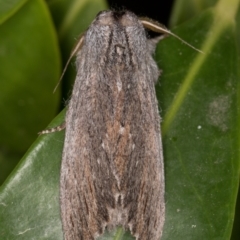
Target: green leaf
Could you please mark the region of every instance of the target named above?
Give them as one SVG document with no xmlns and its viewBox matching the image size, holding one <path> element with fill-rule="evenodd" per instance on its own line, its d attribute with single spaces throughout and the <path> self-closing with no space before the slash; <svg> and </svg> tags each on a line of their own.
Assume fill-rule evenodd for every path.
<svg viewBox="0 0 240 240">
<path fill-rule="evenodd" d="M 64 135 L 64 131 L 40 136 L 35 142 L 9 177 L 4 183 L 0 189 L 0 233 L 1 239 L 25 239 L 45 239 L 50 240 L 63 239 L 62 235 L 59 206 L 59 178 L 61 157 Z M 65 113 L 63 112 L 53 121 L 57 126 L 61 123 Z"/>
<path fill-rule="evenodd" d="M 175 3 L 171 17 L 170 21 L 170 25 L 173 26 L 185 21 L 191 18 L 192 17 L 196 14 L 202 11 L 202 10 L 214 5 L 217 1 L 215 0 L 208 1 L 204 0 L 179 0 L 175 2 Z M 240 30 L 239 32 L 240 16 L 239 5 L 238 1 L 224 1 L 226 2 L 224 7 L 223 6 L 223 11 L 221 11 L 222 17 L 223 15 L 222 19 L 224 19 L 226 14 L 230 15 L 232 19 L 236 18 L 236 25 L 235 29 L 237 37 L 237 43 L 238 43 L 236 51 L 239 57 Z M 239 239 L 240 231 L 239 232 L 240 216 L 239 212 L 240 206 L 240 193 L 239 191 L 235 214 L 234 225 L 231 240 L 235 240 Z M 237 10 L 237 15 L 233 14 L 232 13 L 234 9 L 235 13 Z M 238 67 L 239 65 L 240 61 L 238 59 Z M 220 21 L 219 24 L 221 26 Z M 239 75 L 238 73 L 238 77 L 239 79 Z"/>
<path fill-rule="evenodd" d="M 0 30 L 0 80 L 1 78 L 0 87 L 1 91 L 0 100 L 0 109 L 1 113 L 0 124 L 0 183 L 8 173 L 1 170 L 11 169 L 27 149 L 36 137 L 38 131 L 44 128 L 55 115 L 59 104 L 59 91 L 54 94 L 52 92 L 58 80 L 60 72 L 60 58 L 56 35 L 48 10 L 43 1 L 36 0 L 30 1 L 0 1 L 0 23 L 1 21 Z"/>
<path fill-rule="evenodd" d="M 235 39 L 234 19 L 236 6 L 232 5 L 231 12 L 225 12 L 227 1 L 220 1 L 215 8 L 206 12 L 199 17 L 191 20 L 176 30 L 176 33 L 202 50 L 204 54 L 192 53 L 191 49 L 179 46 L 174 39 L 167 39 L 159 45 L 158 53 L 159 57 L 159 64 L 163 70 L 163 75 L 160 81 L 161 85 L 157 89 L 163 119 L 162 128 L 166 175 L 166 195 L 167 209 L 166 222 L 164 229 L 163 239 L 230 239 L 235 209 L 239 178 L 239 80 L 237 46 Z M 171 57 L 175 54 L 175 58 Z"/>
<path fill-rule="evenodd" d="M 0 0 L 0 7 L 1 5 L 0 12 L 0 24 L 1 24 L 9 18 L 19 10 L 27 1 L 28 0 L 14 0 L 10 1 Z"/>
<path fill-rule="evenodd" d="M 169 25 L 171 28 L 178 25 L 183 23 L 184 22 L 201 13 L 202 11 L 214 6 L 218 1 L 219 0 L 175 0 L 173 8 L 169 22 Z M 237 11 L 236 18 L 237 27 L 236 28 L 238 47 L 239 49 L 240 45 L 240 10 L 239 6 L 233 5 L 236 6 Z M 230 7 L 232 3 L 227 2 Z M 227 7 L 224 12 L 228 12 Z"/>
<path fill-rule="evenodd" d="M 169 23 L 169 26 L 172 27 L 176 26 L 186 21 L 199 14 L 204 10 L 215 5 L 218 1 L 219 0 L 176 0 L 174 3 L 173 9 L 171 15 Z"/>
<path fill-rule="evenodd" d="M 236 48 L 234 20 L 236 6 L 232 5 L 231 12 L 225 17 L 224 12 L 226 1 L 220 1 L 216 7 L 179 27 L 174 32 L 195 46 L 203 50 L 205 54 L 200 54 L 171 37 L 167 38 L 160 42 L 156 54 L 156 59 L 163 72 L 156 90 L 159 101 L 162 119 L 162 130 L 164 153 L 166 184 L 166 220 L 162 239 L 194 240 L 205 239 L 230 239 L 236 201 L 239 177 L 239 122 L 239 96 L 240 92 L 239 83 L 238 58 Z M 59 210 L 59 180 L 61 156 L 64 137 L 64 132 L 57 132 L 39 137 L 29 150 L 11 175 L 0 189 L 0 236 L 4 239 L 62 239 L 62 234 Z M 129 233 L 123 236 L 122 228 L 110 233 L 106 233 L 100 239 L 128 239 Z M 64 120 L 64 113 L 60 114 L 49 127 L 57 126 Z"/>
</svg>

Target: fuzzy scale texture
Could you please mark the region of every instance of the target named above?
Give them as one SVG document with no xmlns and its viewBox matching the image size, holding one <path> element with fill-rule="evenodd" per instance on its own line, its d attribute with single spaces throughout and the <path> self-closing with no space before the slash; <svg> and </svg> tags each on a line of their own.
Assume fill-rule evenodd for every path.
<svg viewBox="0 0 240 240">
<path fill-rule="evenodd" d="M 66 131 L 61 169 L 60 194 L 61 215 L 65 240 L 94 240 L 106 230 L 110 230 L 118 226 L 122 226 L 130 230 L 135 239 L 148 240 L 157 240 L 161 238 L 165 215 L 164 190 L 164 171 L 158 107 L 154 86 L 157 81 L 159 74 L 158 68 L 152 57 L 152 52 L 155 47 L 153 42 L 147 39 L 145 31 L 141 23 L 135 15 L 128 11 L 117 12 L 113 11 L 104 11 L 99 13 L 84 35 L 84 42 L 77 56 L 77 75 L 66 117 Z"/>
</svg>

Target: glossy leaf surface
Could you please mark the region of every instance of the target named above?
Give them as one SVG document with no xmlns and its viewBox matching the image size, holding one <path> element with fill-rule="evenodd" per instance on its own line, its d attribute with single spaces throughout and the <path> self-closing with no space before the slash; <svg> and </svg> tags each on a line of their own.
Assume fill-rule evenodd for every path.
<svg viewBox="0 0 240 240">
<path fill-rule="evenodd" d="M 1 91 L 0 98 L 0 109 L 1 113 L 0 124 L 0 184 L 4 179 L 11 169 L 25 152 L 37 136 L 37 132 L 44 128 L 55 115 L 59 105 L 59 90 L 54 94 L 52 93 L 60 74 L 60 55 L 55 31 L 47 8 L 44 2 L 39 0 L 23 1 L 18 1 L 0 1 L 0 72 L 0 87 Z"/>
</svg>

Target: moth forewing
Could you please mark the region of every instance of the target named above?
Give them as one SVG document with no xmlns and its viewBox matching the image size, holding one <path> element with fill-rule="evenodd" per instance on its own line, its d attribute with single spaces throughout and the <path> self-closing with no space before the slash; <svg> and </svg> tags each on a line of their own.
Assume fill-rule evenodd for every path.
<svg viewBox="0 0 240 240">
<path fill-rule="evenodd" d="M 99 13 L 88 29 L 80 39 L 67 62 L 67 66 L 73 56 L 77 54 L 77 74 L 72 93 L 67 110 L 65 122 L 62 126 L 41 132 L 46 133 L 66 129 L 60 177 L 60 203 L 64 240 L 82 240 L 95 239 L 106 231 L 120 226 L 130 231 L 136 239 L 147 240 L 160 240 L 162 234 L 165 217 L 164 186 L 164 172 L 161 133 L 160 132 L 160 119 L 154 85 L 159 77 L 159 70 L 151 55 L 158 40 L 147 40 L 144 26 L 145 22 L 141 22 L 134 14 L 128 11 L 104 11 Z"/>
<path fill-rule="evenodd" d="M 95 19 L 80 42 L 81 48 L 77 53 L 77 75 L 66 116 L 66 131 L 61 170 L 60 193 L 61 214 L 65 239 L 95 239 L 105 231 L 120 226 L 130 230 L 135 239 L 159 240 L 162 234 L 165 213 L 164 200 L 164 177 L 162 147 L 160 131 L 160 119 L 154 85 L 159 75 L 159 70 L 151 55 L 144 28 L 136 16 L 130 12 L 102 11 Z"/>
</svg>

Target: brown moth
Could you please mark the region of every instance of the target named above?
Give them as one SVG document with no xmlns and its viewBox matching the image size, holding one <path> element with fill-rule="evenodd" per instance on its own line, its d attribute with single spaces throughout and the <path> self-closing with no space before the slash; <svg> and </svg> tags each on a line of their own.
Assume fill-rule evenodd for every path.
<svg viewBox="0 0 240 240">
<path fill-rule="evenodd" d="M 64 235 L 66 240 L 81 239 L 95 239 L 106 230 L 119 226 L 129 229 L 136 239 L 160 239 L 164 221 L 164 179 L 162 146 L 160 132 L 160 120 L 157 101 L 154 86 L 160 74 L 156 64 L 151 55 L 153 47 L 151 42 L 147 40 L 143 25 L 133 13 L 127 12 L 104 11 L 99 14 L 81 39 L 82 45 L 77 54 L 77 75 L 66 117 L 66 131 L 61 171 L 60 190 L 60 197 L 61 213 Z"/>
<path fill-rule="evenodd" d="M 96 17 L 88 29 L 82 36 L 71 56 L 77 54 L 77 75 L 67 111 L 65 122 L 62 126 L 41 132 L 46 133 L 66 128 L 66 132 L 62 159 L 60 183 L 60 198 L 61 216 L 65 240 L 93 240 L 108 230 L 121 226 L 130 232 L 136 239 L 147 240 L 159 240 L 162 234 L 165 217 L 164 186 L 164 170 L 162 144 L 160 129 L 160 119 L 155 90 L 155 85 L 159 76 L 159 70 L 152 56 L 155 46 L 159 39 L 147 39 L 144 27 L 159 32 L 170 34 L 178 37 L 159 24 L 147 19 L 140 19 L 130 11 L 102 11 Z"/>
</svg>

